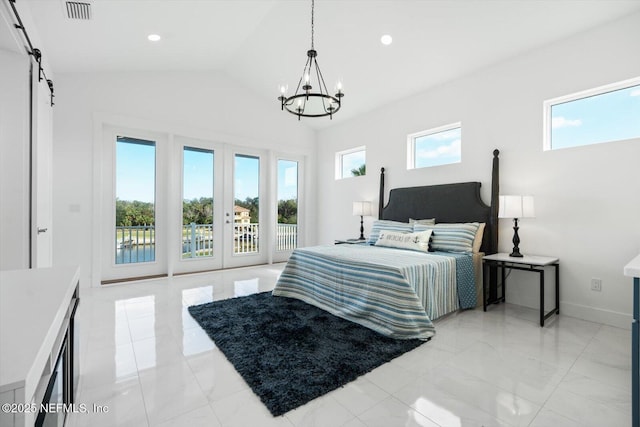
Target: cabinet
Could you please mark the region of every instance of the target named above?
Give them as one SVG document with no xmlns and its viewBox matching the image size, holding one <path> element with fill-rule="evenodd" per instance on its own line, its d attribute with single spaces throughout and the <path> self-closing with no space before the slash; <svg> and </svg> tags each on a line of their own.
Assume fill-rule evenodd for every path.
<svg viewBox="0 0 640 427">
<path fill-rule="evenodd" d="M 74 402 L 79 377 L 78 354 L 78 325 L 74 317 L 79 303 L 79 270 L 76 266 L 39 269 L 4 271 L 0 272 L 0 402 L 3 406 L 0 412 L 0 426 L 64 425 L 67 411 Z M 39 414 L 42 404 L 65 404 L 54 406 L 50 416 Z"/>
<path fill-rule="evenodd" d="M 640 427 L 640 254 L 624 267 L 624 275 L 633 279 L 633 314 L 631 338 L 632 344 L 632 427 Z"/>
</svg>

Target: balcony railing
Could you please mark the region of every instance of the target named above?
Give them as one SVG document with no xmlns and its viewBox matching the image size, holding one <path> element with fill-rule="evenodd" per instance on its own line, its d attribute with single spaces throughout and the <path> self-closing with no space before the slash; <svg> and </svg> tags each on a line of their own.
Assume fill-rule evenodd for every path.
<svg viewBox="0 0 640 427">
<path fill-rule="evenodd" d="M 115 256 L 116 264 L 147 262 L 155 261 L 155 226 L 116 226 Z M 213 241 L 213 224 L 192 224 L 183 225 L 181 234 L 182 240 L 182 258 L 195 258 L 213 256 L 214 252 Z M 234 254 L 254 253 L 259 251 L 259 223 L 249 223 L 247 224 L 234 224 L 234 231 L 233 244 Z M 283 251 L 294 250 L 297 246 L 297 224 L 277 224 L 276 231 L 276 251 Z"/>
<path fill-rule="evenodd" d="M 200 257 L 213 256 L 213 224 L 198 224 L 192 223 L 187 225 L 183 225 L 182 232 L 182 258 L 195 258 Z"/>
<path fill-rule="evenodd" d="M 259 251 L 259 223 L 248 223 L 242 224 L 234 223 L 234 239 L 233 244 L 234 254 L 240 254 L 255 253 Z"/>
<path fill-rule="evenodd" d="M 155 228 L 153 225 L 145 226 L 117 226 L 115 232 L 115 260 L 116 264 L 147 262 L 155 261 Z"/>
<path fill-rule="evenodd" d="M 297 228 L 297 224 L 277 224 L 276 233 L 276 251 L 286 251 L 295 249 L 297 246 L 297 239 L 298 235 Z"/>
</svg>

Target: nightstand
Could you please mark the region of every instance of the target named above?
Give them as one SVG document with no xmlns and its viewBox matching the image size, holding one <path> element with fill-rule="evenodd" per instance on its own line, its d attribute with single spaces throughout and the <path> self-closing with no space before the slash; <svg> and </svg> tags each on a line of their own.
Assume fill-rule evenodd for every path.
<svg viewBox="0 0 640 427">
<path fill-rule="evenodd" d="M 345 240 L 336 240 L 335 239 L 334 244 L 338 245 L 339 244 L 363 244 L 367 242 L 367 239 L 347 239 Z"/>
<path fill-rule="evenodd" d="M 555 257 L 526 255 L 522 257 L 512 257 L 507 253 L 498 253 L 489 255 L 483 257 L 483 280 L 486 285 L 488 281 L 487 277 L 490 267 L 496 267 L 501 269 L 502 289 L 502 297 L 496 299 L 491 301 L 487 301 L 485 287 L 483 284 L 483 310 L 487 311 L 487 305 L 493 304 L 505 301 L 506 279 L 506 269 L 513 269 L 525 271 L 535 272 L 539 274 L 540 297 L 540 326 L 543 327 L 545 320 L 554 314 L 559 314 L 559 258 Z M 545 267 L 550 266 L 555 267 L 555 308 L 549 312 L 545 314 L 544 300 Z"/>
</svg>

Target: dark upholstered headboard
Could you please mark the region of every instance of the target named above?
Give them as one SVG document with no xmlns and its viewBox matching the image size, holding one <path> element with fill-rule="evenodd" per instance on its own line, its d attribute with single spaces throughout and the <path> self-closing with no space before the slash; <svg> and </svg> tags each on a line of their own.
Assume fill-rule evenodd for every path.
<svg viewBox="0 0 640 427">
<path fill-rule="evenodd" d="M 435 218 L 437 223 L 482 222 L 486 224 L 481 250 L 488 254 L 497 253 L 498 231 L 497 223 L 499 183 L 499 170 L 498 150 L 494 150 L 491 191 L 491 201 L 490 205 L 485 204 L 480 197 L 481 182 L 469 182 L 415 187 L 397 188 L 390 191 L 388 204 L 384 207 L 384 167 L 381 171 L 379 218 L 404 222 L 408 222 L 409 218 L 420 219 Z"/>
</svg>

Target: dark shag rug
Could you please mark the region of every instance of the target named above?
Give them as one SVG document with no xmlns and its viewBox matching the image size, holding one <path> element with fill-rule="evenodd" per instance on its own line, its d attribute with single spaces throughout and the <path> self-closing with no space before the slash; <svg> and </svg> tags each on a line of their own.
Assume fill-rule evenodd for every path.
<svg viewBox="0 0 640 427">
<path fill-rule="evenodd" d="M 419 346 L 425 342 L 417 339 L 400 340 L 387 337 L 367 328 L 335 316 L 316 307 L 295 299 L 272 296 L 270 291 L 247 296 L 218 301 L 189 307 L 190 312 L 274 416 L 281 415 L 347 383 L 402 354 Z"/>
</svg>

